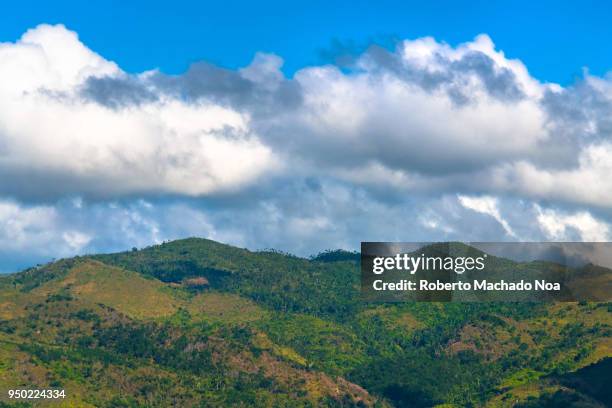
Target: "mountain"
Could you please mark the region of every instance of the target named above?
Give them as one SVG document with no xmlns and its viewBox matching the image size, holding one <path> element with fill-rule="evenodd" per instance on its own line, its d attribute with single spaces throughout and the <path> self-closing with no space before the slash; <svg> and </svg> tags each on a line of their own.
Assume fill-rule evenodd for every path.
<svg viewBox="0 0 612 408">
<path fill-rule="evenodd" d="M 265 406 L 458 407 L 538 407 L 563 402 L 564 406 L 609 407 L 605 388 L 588 379 L 610 376 L 612 307 L 605 303 L 371 303 L 361 301 L 358 254 L 333 250 L 308 259 L 272 251 L 253 252 L 208 240 L 192 238 L 121 253 L 78 257 L 59 261 L 0 278 L 0 406 L 155 407 Z M 19 402 L 7 399 L 7 388 L 65 388 L 67 397 L 62 402 Z M 600 279 L 595 270 L 590 276 Z"/>
</svg>

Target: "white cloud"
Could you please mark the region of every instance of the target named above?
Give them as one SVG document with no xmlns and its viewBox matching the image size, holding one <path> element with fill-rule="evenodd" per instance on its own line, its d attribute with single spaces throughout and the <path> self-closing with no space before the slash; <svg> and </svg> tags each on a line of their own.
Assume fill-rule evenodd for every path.
<svg viewBox="0 0 612 408">
<path fill-rule="evenodd" d="M 49 240 L 55 238 L 50 234 L 56 221 L 57 215 L 56 210 L 50 206 L 38 206 L 30 208 L 23 208 L 14 202 L 8 201 L 0 201 L 0 245 L 5 249 L 19 249 L 31 243 L 43 246 L 47 244 Z"/>
<path fill-rule="evenodd" d="M 568 214 L 550 209 L 541 209 L 538 205 L 536 208 L 538 213 L 537 220 L 540 226 L 548 238 L 557 241 L 572 241 L 577 239 L 572 236 L 572 232 L 576 232 L 578 236 L 579 240 L 587 242 L 603 242 L 610 241 L 611 237 L 611 228 L 609 224 L 601 220 L 594 218 L 590 213 L 583 211 Z"/>
<path fill-rule="evenodd" d="M 609 142 L 579 143 L 580 135 L 566 135 L 560 140 L 552 130 L 555 119 L 542 104 L 543 95 L 564 95 L 570 92 L 556 85 L 544 84 L 531 77 L 521 61 L 507 58 L 485 34 L 454 48 L 430 38 L 403 41 L 394 52 L 370 50 L 358 57 L 355 68 L 346 72 L 332 66 L 305 67 L 290 81 L 281 73 L 282 58 L 258 53 L 251 65 L 235 72 L 208 67 L 171 78 L 155 71 L 131 76 L 81 43 L 76 34 L 62 26 L 41 25 L 27 32 L 16 43 L 1 43 L 0 49 L 0 91 L 0 175 L 9 181 L 0 185 L 0 192 L 18 197 L 56 200 L 67 195 L 109 198 L 133 195 L 166 194 L 201 196 L 232 193 L 257 184 L 263 178 L 321 174 L 358 185 L 376 184 L 404 190 L 453 192 L 474 191 L 483 194 L 509 192 L 539 199 L 549 198 L 592 205 L 612 207 L 607 177 L 612 149 Z M 107 97 L 127 97 L 127 103 L 106 104 L 82 92 L 92 78 L 114 80 L 98 91 Z M 557 144 L 580 160 L 578 168 L 542 166 L 542 160 L 555 161 Z M 607 80 L 588 77 L 589 85 L 600 94 L 612 95 L 612 89 Z M 298 102 L 286 103 L 287 92 Z"/>
<path fill-rule="evenodd" d="M 521 61 L 516 59 L 507 59 L 503 51 L 496 50 L 492 40 L 487 34 L 480 34 L 473 41 L 461 44 L 455 48 L 443 43 L 439 43 L 431 37 L 403 41 L 400 50 L 402 58 L 406 63 L 433 72 L 445 72 L 448 68 L 447 61 L 458 62 L 467 55 L 474 52 L 479 52 L 485 55 L 495 62 L 495 68 L 498 72 L 503 69 L 507 69 L 514 75 L 522 90 L 532 97 L 538 97 L 542 95 L 543 87 L 539 82 L 530 76 L 527 69 Z"/>
<path fill-rule="evenodd" d="M 82 233 L 78 231 L 67 231 L 62 234 L 63 239 L 70 248 L 73 251 L 78 253 L 81 249 L 87 245 L 92 239 L 92 237 L 86 234 Z"/>
<path fill-rule="evenodd" d="M 454 47 L 430 38 L 402 41 L 393 52 L 373 47 L 357 57 L 354 66 L 343 69 L 331 65 L 304 67 L 291 78 L 283 76 L 281 57 L 258 53 L 248 67 L 231 71 L 201 63 L 182 75 L 168 76 L 154 70 L 132 76 L 79 41 L 77 34 L 61 26 L 42 25 L 26 32 L 17 42 L 0 44 L 0 241 L 2 254 L 33 254 L 40 258 L 93 251 L 124 249 L 195 234 L 252 248 L 273 247 L 304 254 L 335 247 L 355 248 L 359 240 L 426 240 L 565 239 L 610 240 L 609 211 L 612 207 L 612 80 L 589 76 L 569 87 L 543 83 L 532 77 L 521 61 L 507 57 L 486 34 Z"/>
<path fill-rule="evenodd" d="M 502 188 L 536 198 L 546 198 L 591 205 L 599 207 L 612 207 L 612 150 L 612 143 L 607 142 L 587 146 L 579 153 L 578 164 L 574 169 L 540 169 L 530 162 L 523 161 L 497 170 L 497 182 Z"/>
<path fill-rule="evenodd" d="M 5 43 L 0 46 L 0 137 L 0 173 L 23 183 L 42 184 L 57 196 L 68 193 L 110 196 L 114 195 L 155 192 L 200 195 L 235 189 L 252 182 L 260 175 L 275 168 L 277 163 L 273 153 L 248 129 L 249 116 L 204 100 L 191 104 L 168 96 L 137 106 L 114 109 L 83 99 L 78 94 L 79 87 L 91 76 L 121 77 L 126 75 L 113 63 L 105 60 L 85 47 L 74 33 L 61 26 L 44 25 L 29 31 L 15 44 Z"/>
<path fill-rule="evenodd" d="M 70 91 L 89 77 L 97 77 L 120 74 L 121 71 L 115 63 L 106 60 L 86 47 L 80 42 L 76 33 L 68 30 L 62 25 L 52 26 L 44 24 L 26 32 L 16 43 L 0 43 L 0 77 L 4 79 L 0 84 L 0 95 L 4 98 L 13 97 L 15 102 L 24 94 L 32 93 L 42 89 L 53 91 Z"/>
<path fill-rule="evenodd" d="M 62 213 L 55 207 L 46 205 L 24 206 L 10 200 L 0 200 L 0 272 L 10 271 L 7 259 L 25 257 L 30 258 L 29 265 L 34 263 L 31 259 L 41 259 L 48 260 L 52 258 L 73 255 L 81 252 L 91 240 L 91 236 L 62 221 Z"/>
<path fill-rule="evenodd" d="M 477 197 L 468 197 L 470 196 L 459 195 L 458 200 L 464 207 L 480 213 L 488 215 L 494 218 L 503 228 L 506 233 L 511 237 L 518 238 L 506 220 L 501 215 L 498 206 L 498 200 L 494 197 L 487 196 Z"/>
<path fill-rule="evenodd" d="M 295 75 L 304 92 L 304 106 L 291 126 L 299 125 L 308 135 L 294 141 L 289 147 L 297 147 L 313 154 L 325 149 L 334 154 L 328 153 L 328 164 L 338 162 L 337 156 L 346 155 L 341 162 L 352 162 L 352 168 L 374 160 L 394 169 L 441 174 L 494 165 L 500 161 L 514 160 L 530 155 L 547 137 L 544 114 L 535 100 L 525 99 L 509 103 L 488 95 L 481 84 L 452 84 L 473 98 L 473 102 L 459 106 L 446 89 L 430 90 L 421 85 L 374 69 L 356 74 L 345 74 L 335 67 L 304 68 Z M 464 74 L 466 81 L 478 82 L 478 74 Z M 312 157 L 318 161 L 322 158 Z"/>
</svg>

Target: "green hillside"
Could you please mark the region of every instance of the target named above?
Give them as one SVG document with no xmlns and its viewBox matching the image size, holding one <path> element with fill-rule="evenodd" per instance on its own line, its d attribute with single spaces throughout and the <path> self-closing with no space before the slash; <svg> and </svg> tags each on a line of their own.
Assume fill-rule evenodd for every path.
<svg viewBox="0 0 612 408">
<path fill-rule="evenodd" d="M 612 378 L 610 363 L 612 352 L 610 304 L 580 303 L 368 303 L 361 301 L 358 257 L 353 253 L 332 250 L 310 260 L 275 252 L 252 252 L 204 239 L 187 239 L 123 253 L 72 258 L 0 278 L 0 406 L 149 407 L 225 407 L 229 406 L 310 407 L 433 407 L 546 407 L 550 406 L 603 407 L 611 405 L 609 392 L 592 378 Z M 62 402 L 17 403 L 6 398 L 8 388 L 65 388 L 67 396 Z M 508 268 L 511 261 L 500 260 Z"/>
</svg>

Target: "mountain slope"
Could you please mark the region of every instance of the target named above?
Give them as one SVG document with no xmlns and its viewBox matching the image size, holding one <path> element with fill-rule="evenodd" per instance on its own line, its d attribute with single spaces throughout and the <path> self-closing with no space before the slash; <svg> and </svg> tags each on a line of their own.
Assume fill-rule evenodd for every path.
<svg viewBox="0 0 612 408">
<path fill-rule="evenodd" d="M 600 395 L 566 379 L 612 356 L 610 305 L 606 304 L 545 303 L 420 303 L 373 304 L 360 301 L 358 259 L 351 253 L 332 253 L 309 260 L 274 252 L 253 252 L 201 239 L 185 239 L 136 251 L 67 259 L 0 279 L 0 384 L 4 388 L 58 387 L 67 389 L 66 405 L 106 407 L 155 406 L 423 406 L 511 406 L 547 402 L 559 392 L 570 392 L 577 404 L 587 401 L 594 406 L 606 406 Z"/>
</svg>

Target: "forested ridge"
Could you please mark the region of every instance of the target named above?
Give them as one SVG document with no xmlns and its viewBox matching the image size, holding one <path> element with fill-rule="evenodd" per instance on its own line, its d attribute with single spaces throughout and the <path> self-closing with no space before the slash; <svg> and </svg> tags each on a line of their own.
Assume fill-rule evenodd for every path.
<svg viewBox="0 0 612 408">
<path fill-rule="evenodd" d="M 351 252 L 329 251 L 308 259 L 272 251 L 254 252 L 203 239 L 192 238 L 120 253 L 84 256 L 54 262 L 0 278 L 0 406 L 68 406 L 121 407 L 297 406 L 460 407 L 601 407 L 610 406 L 610 393 L 593 378 L 612 378 L 610 363 L 612 355 L 610 303 L 370 303 L 360 300 L 359 255 Z M 67 396 L 63 402 L 16 402 L 5 397 L 9 388 L 64 388 Z"/>
</svg>

